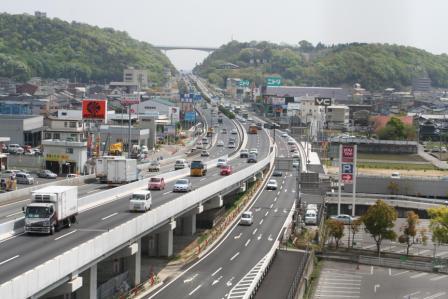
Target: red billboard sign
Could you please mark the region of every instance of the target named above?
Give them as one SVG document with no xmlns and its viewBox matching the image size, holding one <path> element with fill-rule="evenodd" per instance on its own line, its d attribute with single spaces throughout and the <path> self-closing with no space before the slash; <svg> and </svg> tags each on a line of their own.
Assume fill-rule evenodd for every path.
<svg viewBox="0 0 448 299">
<path fill-rule="evenodd" d="M 82 115 L 83 119 L 98 120 L 104 120 L 106 119 L 107 111 L 107 100 L 96 100 L 84 99 L 82 102 Z"/>
<path fill-rule="evenodd" d="M 353 162 L 354 156 L 354 145 L 342 145 L 342 162 Z"/>
</svg>

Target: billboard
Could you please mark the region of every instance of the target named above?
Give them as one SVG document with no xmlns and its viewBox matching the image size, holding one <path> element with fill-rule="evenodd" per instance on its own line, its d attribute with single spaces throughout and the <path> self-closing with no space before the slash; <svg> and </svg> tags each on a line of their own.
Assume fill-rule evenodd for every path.
<svg viewBox="0 0 448 299">
<path fill-rule="evenodd" d="M 139 104 L 141 99 L 140 95 L 138 94 L 125 94 L 127 95 L 123 95 L 120 101 L 122 105 L 126 105 Z"/>
<path fill-rule="evenodd" d="M 180 108 L 176 107 L 169 107 L 168 114 L 168 116 L 172 124 L 173 124 L 180 121 Z"/>
<path fill-rule="evenodd" d="M 320 106 L 331 106 L 332 104 L 332 99 L 327 97 L 315 97 L 315 105 Z"/>
<path fill-rule="evenodd" d="M 356 145 L 342 144 L 340 146 L 340 180 L 344 183 L 353 183 L 354 178 L 356 171 Z"/>
<path fill-rule="evenodd" d="M 282 79 L 279 77 L 267 77 L 266 80 L 266 86 L 271 87 L 276 87 L 281 86 L 282 82 Z"/>
<path fill-rule="evenodd" d="M 82 99 L 82 117 L 83 119 L 94 120 L 101 120 L 105 121 L 106 120 L 107 110 L 107 100 L 88 99 L 84 99 L 83 101 Z"/>
<path fill-rule="evenodd" d="M 285 99 L 283 98 L 276 97 L 272 97 L 271 99 L 272 105 L 284 105 L 285 103 Z"/>
<path fill-rule="evenodd" d="M 343 146 L 342 144 L 342 162 L 346 162 L 353 163 L 354 155 L 354 145 L 348 145 L 344 144 Z"/>
</svg>

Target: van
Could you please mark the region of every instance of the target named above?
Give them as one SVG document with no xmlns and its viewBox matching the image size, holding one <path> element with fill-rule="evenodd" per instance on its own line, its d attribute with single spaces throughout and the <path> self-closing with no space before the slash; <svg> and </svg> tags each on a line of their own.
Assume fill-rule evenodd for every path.
<svg viewBox="0 0 448 299">
<path fill-rule="evenodd" d="M 311 210 L 318 211 L 318 209 L 317 204 L 308 204 L 306 208 L 306 210 Z"/>
<path fill-rule="evenodd" d="M 250 211 L 247 211 L 243 212 L 242 216 L 241 216 L 239 224 L 242 225 L 252 225 L 253 221 L 253 213 Z"/>
<path fill-rule="evenodd" d="M 316 210 L 307 210 L 305 216 L 305 224 L 317 225 L 317 214 Z"/>
<path fill-rule="evenodd" d="M 19 172 L 21 173 L 16 173 L 15 177 L 18 184 L 34 184 L 34 179 L 30 174 Z"/>
<path fill-rule="evenodd" d="M 188 162 L 184 159 L 179 159 L 177 160 L 176 161 L 174 167 L 175 170 L 184 169 L 184 168 L 188 168 Z"/>
<path fill-rule="evenodd" d="M 399 172 L 392 172 L 390 178 L 395 179 L 400 179 L 401 176 Z"/>
<path fill-rule="evenodd" d="M 129 203 L 129 210 L 132 211 L 139 211 L 146 212 L 146 211 L 151 209 L 152 198 L 151 193 L 152 192 L 145 190 L 141 190 L 143 191 L 137 191 L 133 193 Z"/>
</svg>

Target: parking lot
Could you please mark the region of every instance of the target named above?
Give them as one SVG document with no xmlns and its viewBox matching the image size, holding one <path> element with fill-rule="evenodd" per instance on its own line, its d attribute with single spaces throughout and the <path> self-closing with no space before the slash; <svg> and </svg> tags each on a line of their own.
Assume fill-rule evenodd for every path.
<svg viewBox="0 0 448 299">
<path fill-rule="evenodd" d="M 430 273 L 380 267 L 361 265 L 357 269 L 357 265 L 345 263 L 329 261 L 325 261 L 319 279 L 313 298 L 338 299 L 344 298 L 353 299 L 359 298 L 366 299 L 382 298 L 393 299 L 427 299 L 448 298 L 448 289 L 446 286 L 448 282 L 448 275 Z"/>
</svg>

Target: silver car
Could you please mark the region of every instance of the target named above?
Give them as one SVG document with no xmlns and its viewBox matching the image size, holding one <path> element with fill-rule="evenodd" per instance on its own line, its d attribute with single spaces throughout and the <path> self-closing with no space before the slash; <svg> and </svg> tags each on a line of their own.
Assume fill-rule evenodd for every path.
<svg viewBox="0 0 448 299">
<path fill-rule="evenodd" d="M 177 180 L 173 188 L 173 192 L 188 192 L 192 191 L 192 185 L 189 179 L 180 179 L 178 180 Z"/>
<path fill-rule="evenodd" d="M 24 173 L 17 173 L 15 176 L 18 184 L 34 184 L 34 179 L 30 174 Z"/>
</svg>

